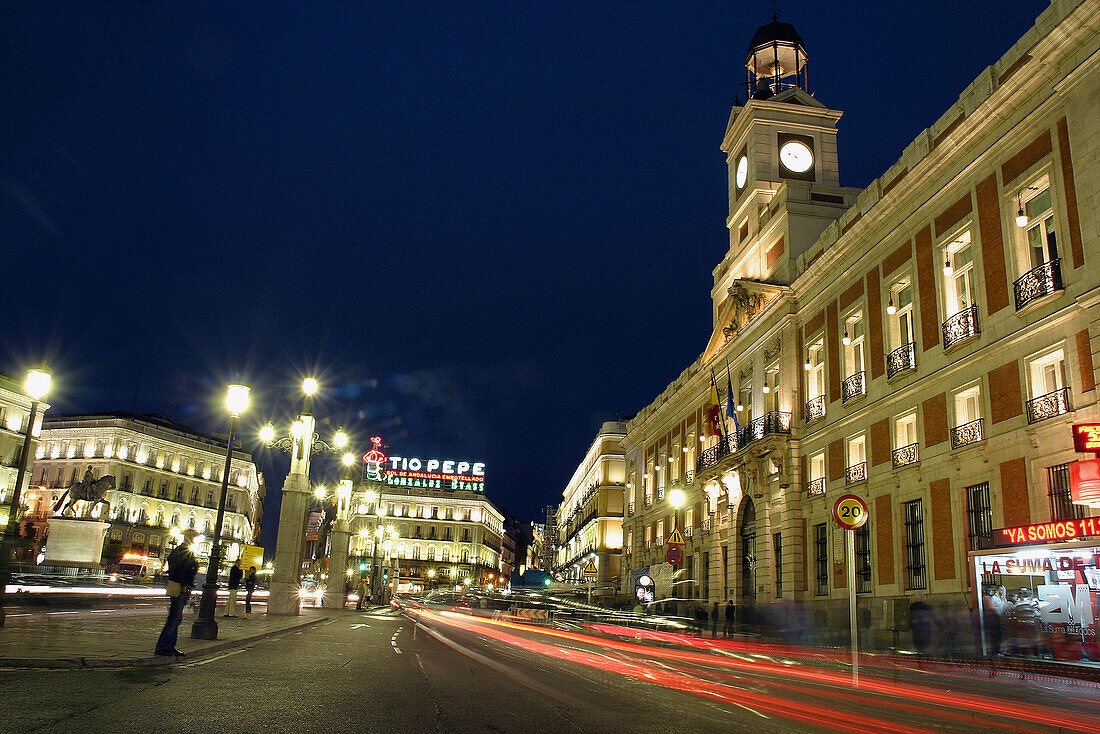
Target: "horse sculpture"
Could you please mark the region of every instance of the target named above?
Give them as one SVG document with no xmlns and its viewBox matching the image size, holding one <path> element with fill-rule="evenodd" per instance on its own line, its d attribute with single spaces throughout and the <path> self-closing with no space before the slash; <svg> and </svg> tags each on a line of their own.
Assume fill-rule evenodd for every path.
<svg viewBox="0 0 1100 734">
<path fill-rule="evenodd" d="M 105 476 L 98 479 L 93 478 L 89 468 L 82 480 L 70 486 L 54 505 L 53 509 L 57 516 L 65 516 L 79 500 L 89 502 L 83 517 L 88 517 L 93 509 L 100 504 L 110 505 L 105 498 L 107 492 L 115 489 L 115 476 Z"/>
</svg>

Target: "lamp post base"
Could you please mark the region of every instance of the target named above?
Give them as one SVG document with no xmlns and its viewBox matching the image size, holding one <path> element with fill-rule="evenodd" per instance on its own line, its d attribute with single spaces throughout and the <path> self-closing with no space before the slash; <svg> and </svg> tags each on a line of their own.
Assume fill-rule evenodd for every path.
<svg viewBox="0 0 1100 734">
<path fill-rule="evenodd" d="M 192 626 L 191 633 L 191 638 L 196 639 L 217 640 L 219 628 L 215 618 L 217 583 L 204 583 L 203 586 L 198 615 Z"/>
</svg>

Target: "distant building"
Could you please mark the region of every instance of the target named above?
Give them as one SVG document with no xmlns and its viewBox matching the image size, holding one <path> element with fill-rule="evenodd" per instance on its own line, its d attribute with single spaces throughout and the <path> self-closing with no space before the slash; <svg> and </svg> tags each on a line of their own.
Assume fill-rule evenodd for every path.
<svg viewBox="0 0 1100 734">
<path fill-rule="evenodd" d="M 578 583 L 585 580 L 584 569 L 592 563 L 598 573 L 595 580 L 603 593 L 618 592 L 623 545 L 622 528 L 626 474 L 622 442 L 626 435 L 626 424 L 622 422 L 605 422 L 563 492 L 563 499 L 557 510 L 556 522 L 558 535 L 554 570 L 564 578 Z"/>
<path fill-rule="evenodd" d="M 22 385 L 16 380 L 0 373 L 0 501 L 5 517 L 18 474 L 18 464 L 25 438 L 32 400 L 24 393 Z M 48 406 L 44 403 L 40 403 L 33 431 L 27 470 L 22 489 L 22 503 L 26 509 L 22 518 L 25 523 L 33 523 L 39 518 L 44 516 L 43 506 L 48 507 L 48 498 L 44 498 L 38 493 L 30 490 L 34 460 L 40 438 L 44 414 Z"/>
<path fill-rule="evenodd" d="M 41 499 L 38 506 L 44 527 L 51 505 L 90 468 L 93 477 L 115 476 L 116 488 L 105 496 L 109 506 L 93 508 L 91 516 L 110 521 L 104 553 L 129 553 L 158 561 L 166 556 L 171 528 L 195 529 L 206 537 L 200 546 L 202 555 L 208 554 L 212 542 L 226 452 L 225 439 L 196 431 L 162 416 L 114 412 L 52 416 L 44 424 L 32 481 Z M 256 537 L 266 486 L 248 451 L 234 450 L 231 467 L 222 538 L 230 554 Z"/>
</svg>

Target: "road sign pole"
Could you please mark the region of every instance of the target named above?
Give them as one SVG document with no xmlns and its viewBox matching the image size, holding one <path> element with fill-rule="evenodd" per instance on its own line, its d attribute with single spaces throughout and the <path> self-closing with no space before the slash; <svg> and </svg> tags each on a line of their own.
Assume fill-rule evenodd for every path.
<svg viewBox="0 0 1100 734">
<path fill-rule="evenodd" d="M 855 530 L 845 529 L 847 552 L 847 582 L 849 593 L 849 614 L 851 645 L 852 674 L 853 686 L 858 687 L 859 668 L 858 657 L 858 635 L 856 609 L 856 600 L 855 545 Z"/>
<path fill-rule="evenodd" d="M 591 605 L 592 603 L 593 584 L 593 580 L 589 578 L 588 583 L 588 604 Z"/>
</svg>

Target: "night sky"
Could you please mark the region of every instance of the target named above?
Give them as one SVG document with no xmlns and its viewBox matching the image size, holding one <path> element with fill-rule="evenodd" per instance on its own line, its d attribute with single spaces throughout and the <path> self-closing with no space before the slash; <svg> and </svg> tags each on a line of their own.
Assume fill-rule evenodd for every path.
<svg viewBox="0 0 1100 734">
<path fill-rule="evenodd" d="M 342 424 L 360 445 L 379 432 L 393 453 L 486 461 L 488 496 L 510 512 L 532 518 L 557 499 L 602 421 L 642 409 L 701 352 L 710 333 L 709 274 L 727 249 L 725 162 L 719 146 L 735 95 L 744 101 L 744 57 L 754 29 L 769 20 L 770 2 L 379 3 L 85 3 L 73 1 L 9 5 L 1 31 L 3 111 L 0 115 L 0 222 L 6 283 L 0 290 L 0 371 L 20 376 L 30 363 L 45 358 L 55 372 L 52 411 L 132 410 L 164 413 L 195 428 L 224 431 L 223 384 L 236 378 L 254 385 L 246 445 L 269 418 L 284 425 L 295 412 L 299 379 L 314 372 L 325 388 L 315 410 L 325 433 Z M 1047 2 L 827 2 L 780 2 L 780 19 L 793 23 L 808 45 L 810 90 L 826 105 L 846 112 L 839 125 L 842 184 L 862 187 L 896 161 L 904 147 L 1025 32 Z M 265 451 L 256 453 L 272 484 L 263 538 L 271 545 L 286 461 Z"/>
</svg>

